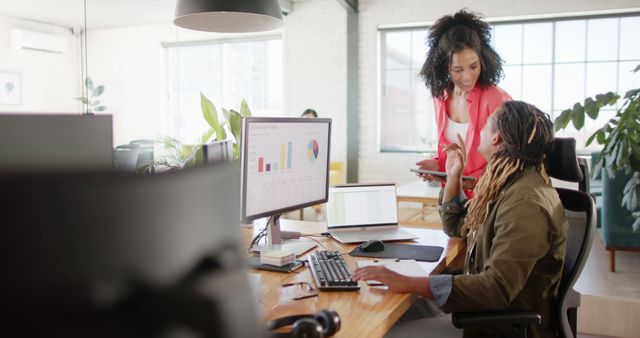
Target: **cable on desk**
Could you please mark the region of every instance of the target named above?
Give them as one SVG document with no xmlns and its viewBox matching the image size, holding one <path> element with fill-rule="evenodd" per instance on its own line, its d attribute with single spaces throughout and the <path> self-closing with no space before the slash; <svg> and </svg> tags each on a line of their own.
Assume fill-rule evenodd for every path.
<svg viewBox="0 0 640 338">
<path fill-rule="evenodd" d="M 314 241 L 319 245 L 326 251 L 328 251 L 328 249 L 321 243 L 317 240 L 311 237 L 314 237 L 309 235 L 308 235 L 304 235 L 300 237 L 304 237 L 310 239 Z"/>
</svg>

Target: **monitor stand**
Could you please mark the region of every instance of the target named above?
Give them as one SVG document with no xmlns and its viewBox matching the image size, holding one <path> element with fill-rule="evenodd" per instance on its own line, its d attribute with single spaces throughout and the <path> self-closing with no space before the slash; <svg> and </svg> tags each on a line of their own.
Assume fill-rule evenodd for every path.
<svg viewBox="0 0 640 338">
<path fill-rule="evenodd" d="M 297 232 L 281 231 L 280 226 L 280 220 L 281 214 L 271 216 L 267 226 L 267 240 L 266 244 L 252 248 L 252 252 L 266 252 L 275 250 L 279 250 L 292 252 L 297 256 L 301 255 L 317 246 L 316 242 L 307 238 L 300 238 L 301 234 Z"/>
</svg>

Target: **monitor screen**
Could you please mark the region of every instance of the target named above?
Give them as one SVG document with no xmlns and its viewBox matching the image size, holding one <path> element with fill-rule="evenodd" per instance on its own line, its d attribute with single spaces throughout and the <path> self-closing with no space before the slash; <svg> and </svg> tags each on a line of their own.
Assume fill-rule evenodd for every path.
<svg viewBox="0 0 640 338">
<path fill-rule="evenodd" d="M 244 119 L 241 158 L 242 182 L 242 219 L 247 221 L 326 202 L 328 198 L 328 178 L 331 119 L 285 118 L 266 118 L 250 117 Z"/>
<path fill-rule="evenodd" d="M 332 187 L 329 190 L 329 200 L 327 204 L 327 223 L 330 228 L 353 227 L 398 224 L 396 190 L 395 184 L 391 183 L 389 184 L 376 184 L 348 185 Z"/>
</svg>

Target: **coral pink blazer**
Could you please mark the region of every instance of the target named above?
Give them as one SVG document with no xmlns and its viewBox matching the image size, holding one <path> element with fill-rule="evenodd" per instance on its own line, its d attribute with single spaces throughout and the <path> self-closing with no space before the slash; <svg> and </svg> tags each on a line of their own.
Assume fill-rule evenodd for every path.
<svg viewBox="0 0 640 338">
<path fill-rule="evenodd" d="M 480 133 L 485 125 L 489 115 L 504 102 L 512 100 L 509 94 L 500 88 L 492 85 L 484 86 L 477 84 L 467 98 L 470 116 L 469 125 L 465 139 L 465 143 L 468 153 L 466 166 L 463 171 L 463 175 L 479 178 L 483 173 L 486 167 L 487 162 L 478 152 L 478 147 L 480 143 Z M 445 135 L 448 119 L 448 115 L 447 111 L 449 96 L 446 90 L 443 99 L 434 98 L 435 113 L 436 119 L 438 137 L 437 158 L 439 164 L 440 172 L 445 170 L 446 155 L 442 149 L 442 145 L 451 143 L 456 140 L 448 140 Z M 473 191 L 464 191 L 470 199 L 473 195 Z"/>
</svg>

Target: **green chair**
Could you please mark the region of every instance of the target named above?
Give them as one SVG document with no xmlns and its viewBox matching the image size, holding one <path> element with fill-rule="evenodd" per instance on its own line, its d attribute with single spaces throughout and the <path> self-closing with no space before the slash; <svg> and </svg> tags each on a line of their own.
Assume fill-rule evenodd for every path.
<svg viewBox="0 0 640 338">
<path fill-rule="evenodd" d="M 621 205 L 623 190 L 630 177 L 621 172 L 617 173 L 615 178 L 610 178 L 604 169 L 602 175 L 602 195 L 598 197 L 601 206 L 598 209 L 600 225 L 599 229 L 601 237 L 610 256 L 610 271 L 615 273 L 615 251 L 633 251 L 640 252 L 640 234 L 633 232 L 632 227 L 634 220 L 629 211 Z"/>
</svg>

